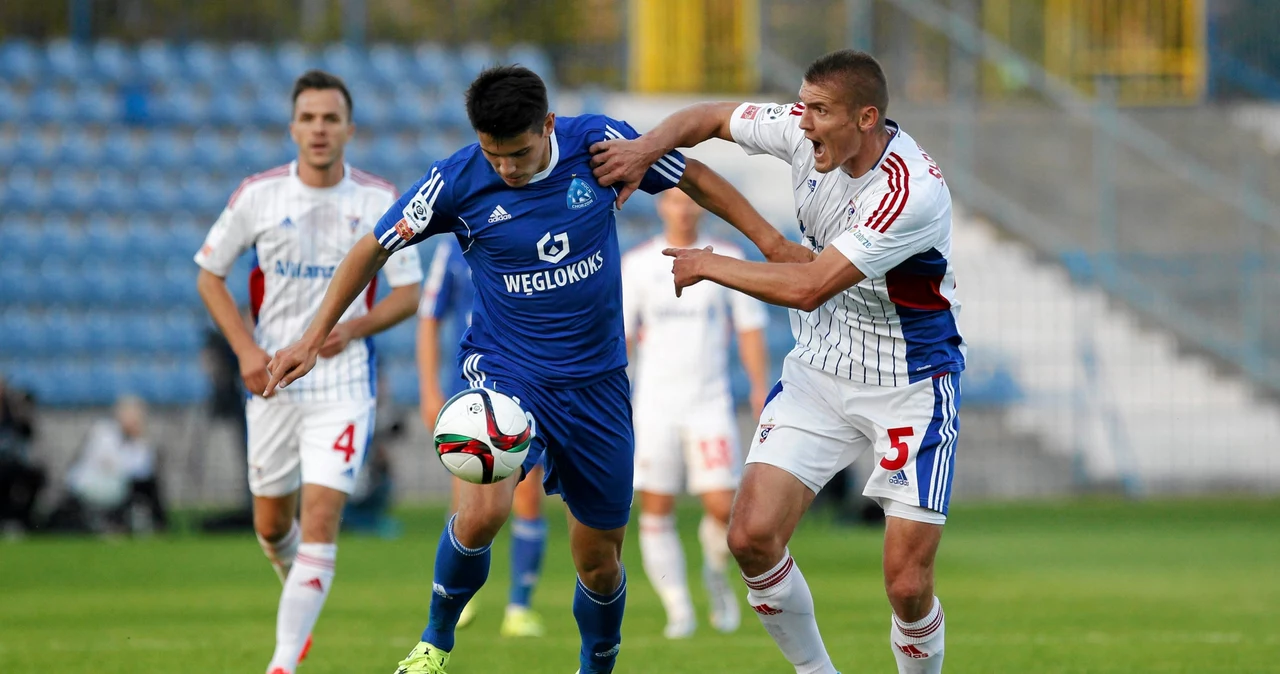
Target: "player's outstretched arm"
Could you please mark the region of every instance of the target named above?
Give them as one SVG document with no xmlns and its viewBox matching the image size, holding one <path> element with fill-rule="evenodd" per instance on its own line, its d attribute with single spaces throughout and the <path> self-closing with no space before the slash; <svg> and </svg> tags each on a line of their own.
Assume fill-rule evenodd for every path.
<svg viewBox="0 0 1280 674">
<path fill-rule="evenodd" d="M 732 184 L 712 169 L 699 161 L 686 157 L 686 167 L 678 186 L 700 205 L 732 225 L 746 236 L 770 262 L 807 262 L 815 258 L 813 252 L 799 244 L 790 241 L 767 221 Z"/>
<path fill-rule="evenodd" d="M 336 270 L 318 310 L 300 340 L 275 354 L 267 367 L 270 378 L 263 393 L 263 397 L 270 397 L 278 385 L 283 388 L 308 373 L 314 366 L 322 345 L 345 311 L 369 283 L 390 257 L 392 253 L 380 245 L 374 235 L 370 233 L 359 239 Z"/>
<path fill-rule="evenodd" d="M 830 298 L 862 281 L 866 276 L 835 248 L 828 248 L 809 263 L 793 263 L 751 262 L 714 254 L 710 249 L 684 249 L 668 248 L 662 253 L 674 258 L 673 271 L 677 297 L 683 289 L 705 279 L 749 295 L 767 303 L 812 312 Z"/>
<path fill-rule="evenodd" d="M 343 351 L 351 340 L 365 338 L 379 333 L 403 321 L 415 313 L 419 297 L 419 284 L 413 283 L 392 288 L 388 295 L 378 302 L 363 316 L 336 325 L 326 339 L 320 350 L 320 356 L 326 358 L 332 357 Z"/>
<path fill-rule="evenodd" d="M 591 145 L 593 174 L 602 185 L 622 184 L 616 204 L 620 207 L 638 187 L 647 170 L 665 154 L 677 148 L 692 147 L 714 137 L 732 141 L 730 122 L 733 112 L 741 103 L 719 102 L 695 104 L 680 110 L 664 119 L 657 127 L 634 140 L 623 139 L 602 141 Z"/>
</svg>

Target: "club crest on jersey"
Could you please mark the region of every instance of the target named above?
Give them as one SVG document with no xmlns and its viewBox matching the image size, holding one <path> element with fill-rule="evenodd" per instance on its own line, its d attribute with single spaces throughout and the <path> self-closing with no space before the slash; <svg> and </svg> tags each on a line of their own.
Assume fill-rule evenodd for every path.
<svg viewBox="0 0 1280 674">
<path fill-rule="evenodd" d="M 595 200 L 595 193 L 588 183 L 580 178 L 574 177 L 567 191 L 566 199 L 568 208 L 574 210 L 578 210 L 590 206 Z"/>
<path fill-rule="evenodd" d="M 775 425 L 776 424 L 761 424 L 759 428 L 758 437 L 758 443 L 762 443 L 767 439 Z"/>
<path fill-rule="evenodd" d="M 538 255 L 539 259 L 552 264 L 556 264 L 565 258 L 569 252 L 569 244 L 567 233 L 561 233 L 554 235 L 554 239 L 548 231 L 538 242 Z"/>
</svg>

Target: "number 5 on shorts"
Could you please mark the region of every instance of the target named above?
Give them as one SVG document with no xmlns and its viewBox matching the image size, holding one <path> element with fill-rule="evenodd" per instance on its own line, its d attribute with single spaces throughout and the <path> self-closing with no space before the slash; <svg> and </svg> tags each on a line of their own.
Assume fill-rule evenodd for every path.
<svg viewBox="0 0 1280 674">
<path fill-rule="evenodd" d="M 909 455 L 909 447 L 901 438 L 911 437 L 915 434 L 911 427 L 887 428 L 887 433 L 891 447 L 896 451 L 892 458 L 886 456 L 880 460 L 880 466 L 887 471 L 897 471 L 906 465 Z"/>
</svg>

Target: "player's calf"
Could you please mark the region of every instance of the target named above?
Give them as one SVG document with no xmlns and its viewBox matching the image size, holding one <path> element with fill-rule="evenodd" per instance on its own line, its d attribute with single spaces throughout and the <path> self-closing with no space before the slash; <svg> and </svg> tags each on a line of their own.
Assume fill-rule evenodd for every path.
<svg viewBox="0 0 1280 674">
<path fill-rule="evenodd" d="M 941 671 L 945 648 L 945 617 L 941 603 L 934 595 L 933 566 L 942 531 L 941 525 L 890 516 L 886 521 L 884 572 L 886 590 L 892 609 L 890 643 L 900 674 L 937 674 Z"/>
</svg>

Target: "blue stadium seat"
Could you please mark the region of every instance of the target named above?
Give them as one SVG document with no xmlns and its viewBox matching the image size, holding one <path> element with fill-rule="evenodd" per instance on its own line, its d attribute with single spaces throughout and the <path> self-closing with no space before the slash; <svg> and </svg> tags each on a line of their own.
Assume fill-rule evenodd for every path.
<svg viewBox="0 0 1280 674">
<path fill-rule="evenodd" d="M 0 201 L 1 210 L 8 212 L 34 212 L 43 209 L 49 201 L 49 189 L 47 184 L 42 181 L 37 180 L 35 172 L 23 164 L 11 170 L 5 182 L 5 190 Z"/>
<path fill-rule="evenodd" d="M 464 106 L 456 103 L 449 97 L 434 100 L 428 107 L 428 113 L 431 120 L 431 128 L 442 133 L 469 133 L 470 129 Z"/>
<path fill-rule="evenodd" d="M 6 259 L 0 269 L 0 306 L 22 306 L 41 303 L 43 296 L 41 286 L 42 280 L 30 263 L 24 264 Z"/>
<path fill-rule="evenodd" d="M 83 80 L 91 73 L 91 56 L 86 48 L 82 45 L 64 38 L 49 41 L 45 48 L 48 67 L 48 72 L 46 76 L 51 76 L 64 82 L 77 82 Z"/>
<path fill-rule="evenodd" d="M 19 93 L 19 91 L 4 84 L 0 83 L 0 124 L 21 122 L 25 118 L 27 106 L 25 96 Z M 0 153 L 0 162 L 12 158 Z M 4 77 L 0 76 L 0 82 L 2 82 Z M 4 152 L 4 148 L 0 148 L 0 152 Z"/>
<path fill-rule="evenodd" d="M 110 164 L 118 168 L 128 170 L 140 165 L 142 160 L 143 153 L 139 147 L 133 140 L 129 133 L 119 130 L 112 130 L 106 134 L 101 145 L 103 156 L 109 159 Z"/>
<path fill-rule="evenodd" d="M 95 192 L 94 185 L 91 178 L 70 166 L 59 166 L 52 175 L 52 195 L 45 209 L 59 213 L 78 213 L 96 207 L 93 198 Z"/>
<path fill-rule="evenodd" d="M 232 161 L 231 147 L 225 142 L 217 131 L 209 127 L 200 128 L 192 137 L 191 150 L 189 158 L 189 165 L 208 169 L 225 170 Z"/>
<path fill-rule="evenodd" d="M 473 79 L 483 70 L 488 67 L 499 64 L 501 60 L 495 52 L 485 43 L 469 43 L 456 56 L 458 67 L 458 74 L 467 82 Z"/>
<path fill-rule="evenodd" d="M 107 169 L 97 172 L 93 187 L 94 200 L 96 209 L 104 213 L 118 213 L 130 210 L 134 205 L 135 190 L 127 184 L 120 172 L 114 169 Z M 107 152 L 108 157 L 112 156 L 108 147 Z M 128 164 L 122 163 L 125 168 Z"/>
<path fill-rule="evenodd" d="M 283 98 L 277 94 L 259 92 L 252 98 L 250 117 L 254 125 L 261 127 L 278 127 L 288 123 L 290 111 L 287 98 Z"/>
<path fill-rule="evenodd" d="M 159 341 L 161 350 L 167 353 L 184 358 L 194 357 L 201 347 L 202 343 L 202 325 L 196 320 L 195 315 L 189 312 L 179 312 L 175 311 L 167 313 L 159 323 Z M 194 273 L 190 275 L 194 284 Z"/>
<path fill-rule="evenodd" d="M 413 61 L 409 73 L 413 83 L 419 86 L 435 90 L 447 85 L 454 84 L 463 78 L 458 73 L 455 61 L 439 44 L 425 43 L 417 46 L 414 50 L 412 57 Z"/>
<path fill-rule="evenodd" d="M 61 259 L 44 260 L 34 271 L 39 284 L 36 296 L 42 304 L 61 306 L 83 304 L 87 301 L 86 292 L 87 286 L 85 277 L 81 274 L 79 267 Z"/>
<path fill-rule="evenodd" d="M 89 353 L 98 358 L 119 352 L 122 348 L 118 338 L 119 333 L 116 326 L 121 324 L 127 318 L 109 312 L 91 309 L 82 315 L 82 328 L 85 333 L 85 347 Z"/>
<path fill-rule="evenodd" d="M 299 76 L 308 70 L 319 66 L 319 58 L 303 45 L 296 42 L 286 42 L 276 47 L 274 54 L 275 78 L 282 87 L 287 83 L 291 83 Z"/>
<path fill-rule="evenodd" d="M 152 84 L 164 84 L 177 79 L 181 73 L 182 64 L 181 59 L 174 48 L 169 43 L 159 40 L 149 40 L 139 47 L 137 53 L 138 71 L 139 75 Z"/>
<path fill-rule="evenodd" d="M 170 371 L 175 380 L 173 387 L 171 404 L 178 404 L 189 405 L 199 403 L 208 399 L 212 391 L 212 386 L 207 375 L 198 364 L 189 359 L 179 363 Z"/>
<path fill-rule="evenodd" d="M 273 161 L 276 157 L 274 137 L 268 135 L 255 130 L 245 129 L 238 134 L 234 142 L 231 163 L 238 167 L 245 167 L 246 172 L 256 172 L 264 170 L 273 165 Z"/>
<path fill-rule="evenodd" d="M 343 43 L 334 43 L 325 48 L 320 57 L 319 62 L 320 67 L 341 77 L 349 84 L 368 81 L 369 64 L 364 52 L 355 50 Z M 302 71 L 298 71 L 293 77 L 300 75 Z"/>
<path fill-rule="evenodd" d="M 232 80 L 255 86 L 275 81 L 274 64 L 271 57 L 260 44 L 242 42 L 234 45 L 227 51 L 226 58 L 229 65 L 229 75 Z"/>
<path fill-rule="evenodd" d="M 162 226 L 148 213 L 133 214 L 124 221 L 127 244 L 131 255 L 138 259 L 147 263 L 160 262 L 164 261 L 169 254 L 169 233 L 167 228 Z"/>
<path fill-rule="evenodd" d="M 176 185 L 168 179 L 167 175 L 155 170 L 147 169 L 139 176 L 136 194 L 136 204 L 141 210 L 158 211 L 167 211 L 179 205 L 181 196 Z"/>
<path fill-rule="evenodd" d="M 420 175 L 425 174 L 431 163 L 448 158 L 455 150 L 441 141 L 439 137 L 431 134 L 423 134 L 419 139 L 410 156 L 410 167 Z"/>
<path fill-rule="evenodd" d="M 252 123 L 254 111 L 251 103 L 234 91 L 225 88 L 216 90 L 208 105 L 206 120 L 213 125 L 240 128 Z"/>
<path fill-rule="evenodd" d="M 8 214 L 0 228 L 0 247 L 7 253 L 25 261 L 34 262 L 44 257 L 49 247 L 47 230 L 39 219 L 29 218 L 15 214 Z"/>
<path fill-rule="evenodd" d="M 21 82 L 31 84 L 41 80 L 45 69 L 45 60 L 39 50 L 29 40 L 7 40 L 0 44 L 0 80 Z"/>
<path fill-rule="evenodd" d="M 75 118 L 79 123 L 103 125 L 118 123 L 123 117 L 123 108 L 119 96 L 113 91 L 97 86 L 89 86 L 81 85 L 77 89 L 72 102 Z"/>
<path fill-rule="evenodd" d="M 126 256 L 129 252 L 129 240 L 127 228 L 116 226 L 105 220 L 94 220 L 92 225 L 84 233 L 86 244 L 92 255 L 98 262 L 113 262 Z"/>
<path fill-rule="evenodd" d="M 415 163 L 414 148 L 395 135 L 389 134 L 384 134 L 379 136 L 370 149 L 370 160 L 366 162 L 371 167 L 376 165 L 380 169 L 373 171 L 381 175 L 393 175 L 401 173 L 409 166 Z"/>
<path fill-rule="evenodd" d="M 369 64 L 368 75 L 369 79 L 384 89 L 402 88 L 405 82 L 410 80 L 410 61 L 412 57 L 406 50 L 394 44 L 380 43 L 370 48 L 368 56 Z"/>
<path fill-rule="evenodd" d="M 183 173 L 180 181 L 181 203 L 182 207 L 201 214 L 208 214 L 216 216 L 226 201 L 226 195 L 218 187 L 216 181 L 212 180 L 208 174 L 192 170 Z"/>
<path fill-rule="evenodd" d="M 73 122 L 75 116 L 70 96 L 62 90 L 46 87 L 37 90 L 32 94 L 28 102 L 27 115 L 27 121 L 32 124 L 69 124 Z"/>
<path fill-rule="evenodd" d="M 194 88 L 185 84 L 171 83 L 166 89 L 164 95 L 155 100 L 153 117 L 160 124 L 183 126 L 197 126 L 208 122 L 208 103 Z"/>
<path fill-rule="evenodd" d="M 40 352 L 51 355 L 60 354 L 69 357 L 73 357 L 86 351 L 89 341 L 83 316 L 80 312 L 57 310 L 49 313 L 45 318 L 45 332 L 44 339 L 45 343 Z"/>
<path fill-rule="evenodd" d="M 181 259 L 173 259 L 166 262 L 161 271 L 156 273 L 153 282 L 162 289 L 170 306 L 181 306 L 191 308 L 197 308 L 201 306 L 201 301 L 196 287 L 196 280 L 199 268 L 189 256 Z"/>
<path fill-rule="evenodd" d="M 70 129 L 64 131 L 61 136 L 56 154 L 57 161 L 64 166 L 81 167 L 97 167 L 103 160 L 102 146 L 93 136 L 83 129 Z"/>
<path fill-rule="evenodd" d="M 38 132 L 21 133 L 13 143 L 14 161 L 16 165 L 36 169 L 47 168 L 56 163 L 56 155 L 52 148 L 41 136 Z"/>
<path fill-rule="evenodd" d="M 390 105 L 390 116 L 388 123 L 395 128 L 419 132 L 427 128 L 431 118 L 427 110 L 426 101 L 419 91 L 411 87 L 399 87 L 394 92 L 394 97 Z"/>
<path fill-rule="evenodd" d="M 227 81 L 226 76 L 228 68 L 226 62 L 226 54 L 216 46 L 205 42 L 194 42 L 187 46 L 184 53 L 185 71 L 187 76 L 194 82 L 212 87 L 217 86 L 225 86 Z"/>
<path fill-rule="evenodd" d="M 138 67 L 136 57 L 134 52 L 117 41 L 110 39 L 96 41 L 92 50 L 92 65 L 97 79 L 113 84 L 120 84 L 130 81 L 135 77 Z"/>
<path fill-rule="evenodd" d="M 189 148 L 182 134 L 171 130 L 158 130 L 147 135 L 146 139 L 147 143 L 141 154 L 139 164 L 146 167 L 165 170 L 171 170 L 186 166 L 188 161 Z"/>
<path fill-rule="evenodd" d="M 554 73 L 554 69 L 550 60 L 543 51 L 534 45 L 524 44 L 519 44 L 511 47 L 507 53 L 506 62 L 523 65 L 537 73 L 547 81 L 550 86 Z"/>
<path fill-rule="evenodd" d="M 113 259 L 99 256 L 88 261 L 69 272 L 79 278 L 83 287 L 83 291 L 76 304 L 97 307 L 108 307 L 121 308 L 127 305 L 129 291 L 123 274 L 132 268 L 127 264 L 115 265 Z"/>
</svg>

